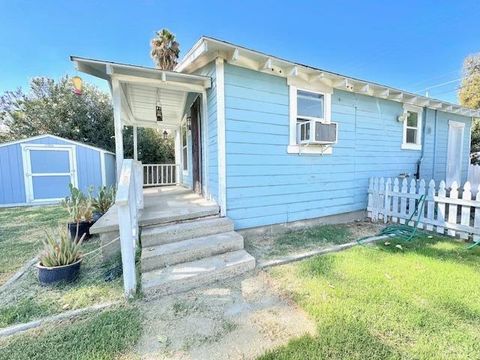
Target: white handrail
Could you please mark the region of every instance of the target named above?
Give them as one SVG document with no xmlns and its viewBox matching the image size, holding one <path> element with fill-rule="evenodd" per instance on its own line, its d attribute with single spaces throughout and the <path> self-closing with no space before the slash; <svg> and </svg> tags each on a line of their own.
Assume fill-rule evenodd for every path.
<svg viewBox="0 0 480 360">
<path fill-rule="evenodd" d="M 180 164 L 143 164 L 143 169 L 144 181 L 143 185 L 146 187 L 151 186 L 157 186 L 174 185 L 178 184 Z"/>
<path fill-rule="evenodd" d="M 115 203 L 117 207 L 117 211 L 120 239 L 122 260 L 124 287 L 124 291 L 127 298 L 131 297 L 135 294 L 137 283 L 135 265 L 135 252 L 138 241 L 139 231 L 138 220 L 139 214 L 139 210 L 143 208 L 143 178 L 142 163 L 130 159 L 123 159 L 121 173 L 119 177 Z"/>
</svg>

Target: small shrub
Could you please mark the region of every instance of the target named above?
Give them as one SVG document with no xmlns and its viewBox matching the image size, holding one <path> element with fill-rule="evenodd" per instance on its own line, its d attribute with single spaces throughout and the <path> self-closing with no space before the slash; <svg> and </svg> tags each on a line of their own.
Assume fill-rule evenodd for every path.
<svg viewBox="0 0 480 360">
<path fill-rule="evenodd" d="M 110 207 L 114 204 L 115 200 L 116 192 L 115 187 L 111 186 L 108 187 L 104 186 L 100 188 L 97 197 L 92 199 L 92 204 L 94 211 L 103 214 L 107 212 Z"/>
<path fill-rule="evenodd" d="M 66 230 L 60 230 L 56 236 L 48 233 L 43 241 L 44 246 L 44 250 L 40 256 L 40 262 L 42 266 L 51 267 L 55 267 L 67 265 L 74 263 L 81 259 L 82 255 L 80 249 L 85 235 L 80 238 L 77 242 L 70 240 Z"/>
<path fill-rule="evenodd" d="M 93 218 L 93 214 L 92 197 L 84 194 L 77 188 L 70 184 L 69 183 L 70 192 L 70 196 L 67 196 L 62 202 L 62 206 L 68 211 L 71 223 L 78 223 L 83 221 L 90 222 Z"/>
</svg>

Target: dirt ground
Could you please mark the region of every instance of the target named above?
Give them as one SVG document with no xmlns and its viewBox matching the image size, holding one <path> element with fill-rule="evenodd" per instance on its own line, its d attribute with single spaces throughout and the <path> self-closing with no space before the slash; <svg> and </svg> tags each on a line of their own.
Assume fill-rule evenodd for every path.
<svg viewBox="0 0 480 360">
<path fill-rule="evenodd" d="M 321 225 L 303 229 L 292 230 L 281 234 L 271 234 L 260 236 L 248 237 L 245 242 L 246 250 L 260 262 L 263 260 L 270 260 L 303 253 L 307 251 L 326 248 L 335 245 L 347 243 L 365 237 L 376 235 L 384 226 L 384 224 L 378 223 L 372 223 L 368 221 L 357 221 L 349 223 L 332 225 Z M 295 241 L 285 242 L 286 237 L 295 238 Z M 335 237 L 335 241 L 331 240 Z"/>
<path fill-rule="evenodd" d="M 144 333 L 136 348 L 136 357 L 143 359 L 253 359 L 268 350 L 287 343 L 292 338 L 315 333 L 315 325 L 304 312 L 282 297 L 272 284 L 267 273 L 260 271 L 254 273 L 183 293 L 141 303 L 144 319 Z"/>
</svg>

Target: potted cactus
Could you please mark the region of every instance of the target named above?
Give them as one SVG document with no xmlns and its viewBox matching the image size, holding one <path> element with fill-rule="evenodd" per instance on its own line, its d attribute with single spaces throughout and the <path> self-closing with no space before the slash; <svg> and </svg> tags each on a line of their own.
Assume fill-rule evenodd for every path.
<svg viewBox="0 0 480 360">
<path fill-rule="evenodd" d="M 76 241 L 80 238 L 84 237 L 85 241 L 90 238 L 89 230 L 93 222 L 93 209 L 91 196 L 86 196 L 77 188 L 70 184 L 70 196 L 66 197 L 62 202 L 62 204 L 69 214 L 70 218 L 68 225 L 69 234 L 71 239 Z"/>
<path fill-rule="evenodd" d="M 61 281 L 71 282 L 77 278 L 82 260 L 81 245 L 84 239 L 85 235 L 79 238 L 78 241 L 72 241 L 69 237 L 65 228 L 64 228 L 55 235 L 47 233 L 43 241 L 44 249 L 40 256 L 40 262 L 37 264 L 39 281 L 43 284 L 49 284 Z"/>
<path fill-rule="evenodd" d="M 93 198 L 92 197 L 93 214 L 93 218 L 94 222 L 96 221 L 107 212 L 110 207 L 114 204 L 116 192 L 113 186 L 108 187 L 104 186 L 99 189 L 97 197 Z"/>
</svg>

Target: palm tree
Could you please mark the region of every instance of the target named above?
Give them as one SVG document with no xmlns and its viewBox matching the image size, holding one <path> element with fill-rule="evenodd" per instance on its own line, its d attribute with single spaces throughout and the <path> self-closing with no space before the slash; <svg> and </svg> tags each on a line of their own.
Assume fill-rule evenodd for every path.
<svg viewBox="0 0 480 360">
<path fill-rule="evenodd" d="M 156 32 L 155 37 L 151 41 L 151 56 L 157 68 L 165 70 L 173 70 L 177 63 L 180 51 L 179 44 L 175 39 L 175 35 L 171 33 L 168 29 L 163 29 Z"/>
</svg>

